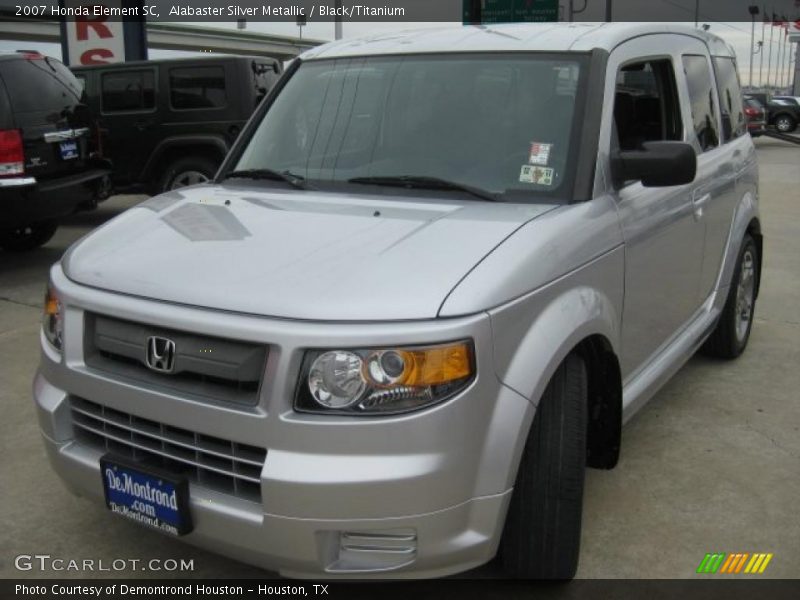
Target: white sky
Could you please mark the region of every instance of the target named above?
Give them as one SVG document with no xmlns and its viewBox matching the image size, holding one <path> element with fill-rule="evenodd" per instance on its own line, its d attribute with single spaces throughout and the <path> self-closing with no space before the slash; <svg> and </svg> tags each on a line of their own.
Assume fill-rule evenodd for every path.
<svg viewBox="0 0 800 600">
<path fill-rule="evenodd" d="M 783 30 L 777 27 L 763 26 L 761 20 L 756 20 L 755 37 L 756 42 L 762 39 L 762 30 L 765 37 L 763 67 L 760 54 L 755 54 L 753 83 L 757 85 L 766 80 L 770 41 L 770 33 L 773 33 L 771 81 L 776 78 L 778 50 L 782 53 L 783 74 L 785 79 L 789 62 L 786 56 L 786 47 L 791 48 L 791 56 L 795 55 L 797 44 L 783 44 Z M 723 38 L 733 46 L 737 55 L 743 85 L 749 85 L 751 22 L 710 22 L 710 31 Z M 382 23 L 343 23 L 343 37 L 348 38 L 384 32 L 433 27 L 460 27 L 461 23 L 407 23 L 386 22 Z M 247 22 L 247 30 L 290 36 L 297 36 L 299 28 L 292 22 Z M 36 50 L 60 58 L 61 53 L 59 45 L 27 42 L 0 41 L 0 52 L 7 52 L 22 48 Z M 303 28 L 302 37 L 324 40 L 332 40 L 334 36 L 334 24 L 329 22 L 312 22 Z M 150 58 L 161 58 L 188 54 L 183 52 L 160 50 L 150 50 Z M 222 23 L 186 23 L 192 25 L 220 28 L 236 28 L 235 23 Z"/>
</svg>

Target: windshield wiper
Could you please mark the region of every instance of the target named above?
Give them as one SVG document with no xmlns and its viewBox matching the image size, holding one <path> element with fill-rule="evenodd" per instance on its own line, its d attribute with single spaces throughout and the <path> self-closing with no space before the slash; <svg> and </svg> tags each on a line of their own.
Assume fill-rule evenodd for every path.
<svg viewBox="0 0 800 600">
<path fill-rule="evenodd" d="M 430 176 L 419 176 L 406 175 L 402 176 L 383 176 L 357 177 L 349 179 L 348 183 L 371 185 L 401 187 L 412 189 L 436 189 L 462 191 L 480 199 L 493 202 L 499 201 L 498 196 L 490 191 L 466 184 Z"/>
<path fill-rule="evenodd" d="M 235 178 L 262 179 L 279 181 L 283 181 L 295 188 L 304 190 L 311 189 L 309 185 L 305 182 L 305 178 L 287 170 L 279 171 L 267 168 L 259 168 L 255 169 L 235 170 L 224 175 L 223 179 Z"/>
</svg>

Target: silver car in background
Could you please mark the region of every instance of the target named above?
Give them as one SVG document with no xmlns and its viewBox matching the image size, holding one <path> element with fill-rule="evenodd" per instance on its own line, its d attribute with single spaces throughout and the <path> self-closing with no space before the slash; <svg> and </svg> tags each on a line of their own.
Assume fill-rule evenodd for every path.
<svg viewBox="0 0 800 600">
<path fill-rule="evenodd" d="M 294 577 L 437 577 L 473 568 L 497 556 L 508 577 L 572 578 L 578 563 L 585 467 L 612 469 L 619 458 L 621 427 L 697 349 L 732 359 L 747 346 L 760 274 L 761 238 L 755 150 L 747 130 L 733 51 L 718 38 L 702 31 L 663 24 L 523 25 L 436 30 L 334 43 L 311 50 L 294 62 L 250 122 L 212 183 L 162 194 L 130 210 L 75 244 L 51 272 L 34 394 L 44 441 L 54 469 L 75 493 L 103 501 L 116 513 L 220 553 Z"/>
</svg>

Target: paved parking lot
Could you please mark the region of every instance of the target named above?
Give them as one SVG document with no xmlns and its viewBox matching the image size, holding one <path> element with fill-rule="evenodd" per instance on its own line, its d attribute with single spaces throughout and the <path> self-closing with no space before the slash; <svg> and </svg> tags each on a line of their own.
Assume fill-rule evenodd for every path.
<svg viewBox="0 0 800 600">
<path fill-rule="evenodd" d="M 690 578 L 706 552 L 771 552 L 775 554 L 764 577 L 800 577 L 800 519 L 796 516 L 800 489 L 800 195 L 800 147 L 769 139 L 756 139 L 761 161 L 762 205 L 766 263 L 750 348 L 740 360 L 728 363 L 696 357 L 624 428 L 622 458 L 615 471 L 588 471 L 581 564 L 579 578 Z M 106 573 L 16 571 L 13 558 L 20 554 L 44 554 L 67 559 L 194 559 L 194 575 L 205 577 L 264 577 L 267 573 L 190 547 L 116 518 L 98 506 L 70 496 L 49 469 L 40 441 L 29 389 L 37 361 L 40 308 L 49 265 L 56 261 L 71 242 L 139 200 L 118 195 L 94 212 L 74 215 L 46 248 L 26 255 L 0 254 L 0 431 L 0 523 L 0 577 L 110 576 Z M 176 576 L 180 574 L 125 571 L 128 576 Z M 484 568 L 477 575 L 492 574 L 492 568 Z"/>
</svg>

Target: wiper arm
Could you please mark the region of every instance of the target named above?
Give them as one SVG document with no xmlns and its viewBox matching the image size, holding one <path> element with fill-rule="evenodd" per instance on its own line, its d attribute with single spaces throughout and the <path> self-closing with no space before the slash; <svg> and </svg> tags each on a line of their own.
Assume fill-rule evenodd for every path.
<svg viewBox="0 0 800 600">
<path fill-rule="evenodd" d="M 295 188 L 305 190 L 310 189 L 309 185 L 305 182 L 305 178 L 287 170 L 283 171 L 279 171 L 267 168 L 252 169 L 236 170 L 225 174 L 224 179 L 232 178 L 263 179 L 279 181 L 283 181 Z"/>
<path fill-rule="evenodd" d="M 470 185 L 432 176 L 416 176 L 407 175 L 403 176 L 385 176 L 357 177 L 349 179 L 348 183 L 383 186 L 402 187 L 413 189 L 436 189 L 461 191 L 483 200 L 494 202 L 499 201 L 498 196 L 490 191 Z"/>
</svg>

